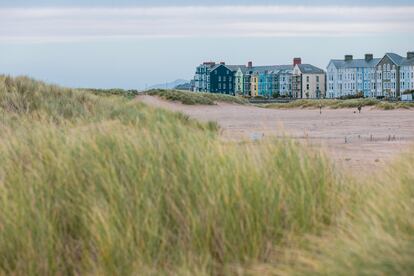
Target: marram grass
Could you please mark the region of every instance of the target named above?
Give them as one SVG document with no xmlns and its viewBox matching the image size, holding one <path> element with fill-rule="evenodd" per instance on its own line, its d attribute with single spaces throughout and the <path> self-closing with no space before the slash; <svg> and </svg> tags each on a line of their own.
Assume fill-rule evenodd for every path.
<svg viewBox="0 0 414 276">
<path fill-rule="evenodd" d="M 253 274 L 306 275 L 413 275 L 414 269 L 414 155 L 412 150 L 400 158 L 382 174 L 365 181 L 362 186 L 355 186 L 357 193 L 354 198 L 358 203 L 354 205 L 355 209 L 351 208 L 346 210 L 346 215 L 341 217 L 334 227 L 327 228 L 326 232 L 321 235 L 308 237 L 306 245 L 301 247 L 297 246 L 286 250 L 280 255 L 278 264 L 255 265 L 246 270 Z"/>
<path fill-rule="evenodd" d="M 0 247 L 0 273 L 23 275 L 87 274 L 108 275 L 173 275 L 250 274 L 362 274 L 368 272 L 383 274 L 397 272 L 409 274 L 412 256 L 413 172 L 413 162 L 409 160 L 396 167 L 392 174 L 372 183 L 352 183 L 339 175 L 323 155 L 290 141 L 269 140 L 254 144 L 244 143 L 239 144 L 222 142 L 216 135 L 216 123 L 202 124 L 183 115 L 152 108 L 120 97 L 102 97 L 49 85 L 29 79 L 0 76 Z"/>
</svg>

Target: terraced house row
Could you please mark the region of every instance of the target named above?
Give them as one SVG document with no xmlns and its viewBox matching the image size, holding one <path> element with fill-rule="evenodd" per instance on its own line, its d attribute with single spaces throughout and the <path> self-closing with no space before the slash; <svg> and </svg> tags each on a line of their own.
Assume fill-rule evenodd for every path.
<svg viewBox="0 0 414 276">
<path fill-rule="evenodd" d="M 394 53 L 387 53 L 381 58 L 374 58 L 372 54 L 366 54 L 364 59 L 353 59 L 353 55 L 346 55 L 343 60 L 331 60 L 327 67 L 327 92 L 326 96 L 329 98 L 336 98 L 353 95 L 360 93 L 365 97 L 378 97 L 397 98 L 407 92 L 414 90 L 414 52 L 408 52 L 406 58 Z"/>
<path fill-rule="evenodd" d="M 374 58 L 372 54 L 366 54 L 363 59 L 354 59 L 352 55 L 345 55 L 345 59 L 332 59 L 327 66 L 327 72 L 310 64 L 302 64 L 301 58 L 294 58 L 292 65 L 254 66 L 251 61 L 246 65 L 227 65 L 223 62 L 217 64 L 213 62 L 206 62 L 197 67 L 192 89 L 197 92 L 203 92 L 220 93 L 236 95 L 272 97 L 277 96 L 283 96 L 297 98 L 336 98 L 361 95 L 365 97 L 390 98 L 398 98 L 403 94 L 414 90 L 414 52 L 407 52 L 406 58 L 394 53 L 387 53 L 381 58 Z"/>
<path fill-rule="evenodd" d="M 251 61 L 246 65 L 227 65 L 223 62 L 217 64 L 214 62 L 205 62 L 196 68 L 193 91 L 198 92 L 205 92 L 229 94 L 235 95 L 272 97 L 273 96 L 283 96 L 299 98 L 317 98 L 325 96 L 325 72 L 321 69 L 309 64 L 302 64 L 300 58 L 294 58 L 292 65 L 254 66 Z"/>
</svg>

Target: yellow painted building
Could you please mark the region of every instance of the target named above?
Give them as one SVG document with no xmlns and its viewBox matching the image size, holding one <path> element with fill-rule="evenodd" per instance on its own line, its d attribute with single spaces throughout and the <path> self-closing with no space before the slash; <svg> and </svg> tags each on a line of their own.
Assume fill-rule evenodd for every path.
<svg viewBox="0 0 414 276">
<path fill-rule="evenodd" d="M 251 96 L 253 97 L 258 96 L 258 87 L 259 75 L 255 73 L 251 75 Z"/>
</svg>

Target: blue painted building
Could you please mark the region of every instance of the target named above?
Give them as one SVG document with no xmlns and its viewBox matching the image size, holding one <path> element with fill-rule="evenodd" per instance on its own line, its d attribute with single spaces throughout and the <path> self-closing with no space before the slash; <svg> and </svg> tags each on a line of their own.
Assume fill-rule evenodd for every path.
<svg viewBox="0 0 414 276">
<path fill-rule="evenodd" d="M 272 81 L 270 72 L 266 70 L 263 70 L 258 73 L 259 78 L 258 81 L 258 95 L 264 97 L 271 97 L 272 89 Z"/>
<path fill-rule="evenodd" d="M 331 98 L 337 98 L 347 96 L 353 96 L 363 92 L 363 97 L 374 97 L 376 94 L 376 66 L 380 60 L 379 58 L 373 58 L 373 54 L 366 54 L 364 59 L 353 59 L 353 55 L 346 55 L 343 60 L 331 60 L 327 67 L 327 92 L 326 97 Z"/>
<path fill-rule="evenodd" d="M 293 65 L 277 65 L 273 66 L 261 66 L 255 67 L 255 72 L 258 77 L 258 95 L 264 97 L 271 97 L 277 93 L 280 95 L 287 95 L 291 94 L 291 79 L 290 77 L 292 74 Z"/>
</svg>

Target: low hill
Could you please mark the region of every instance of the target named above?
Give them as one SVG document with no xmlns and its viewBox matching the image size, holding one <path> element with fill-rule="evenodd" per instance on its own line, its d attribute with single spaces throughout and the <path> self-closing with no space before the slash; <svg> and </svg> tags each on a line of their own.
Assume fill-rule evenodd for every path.
<svg viewBox="0 0 414 276">
<path fill-rule="evenodd" d="M 170 82 L 163 83 L 157 84 L 152 85 L 147 88 L 148 90 L 155 89 L 175 89 L 175 87 L 188 83 L 190 82 L 187 80 L 181 79 L 177 79 L 177 80 Z"/>
</svg>

